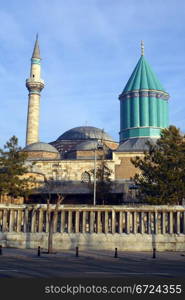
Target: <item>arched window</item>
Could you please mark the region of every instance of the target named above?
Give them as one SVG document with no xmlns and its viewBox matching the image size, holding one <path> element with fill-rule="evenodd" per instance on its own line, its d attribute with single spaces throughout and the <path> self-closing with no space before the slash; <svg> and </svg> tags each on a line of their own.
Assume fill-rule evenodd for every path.
<svg viewBox="0 0 185 300">
<path fill-rule="evenodd" d="M 87 182 L 87 183 L 91 181 L 91 177 L 89 173 L 86 171 L 82 173 L 81 178 L 81 182 Z"/>
</svg>

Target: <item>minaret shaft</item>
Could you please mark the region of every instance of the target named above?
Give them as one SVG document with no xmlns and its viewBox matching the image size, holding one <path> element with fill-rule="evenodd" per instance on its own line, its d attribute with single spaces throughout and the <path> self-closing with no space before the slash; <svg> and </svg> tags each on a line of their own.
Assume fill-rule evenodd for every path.
<svg viewBox="0 0 185 300">
<path fill-rule="evenodd" d="M 28 145 L 39 141 L 39 126 L 40 108 L 40 96 L 36 94 L 29 94 L 28 106 L 27 123 L 26 141 L 26 145 Z"/>
<path fill-rule="evenodd" d="M 39 52 L 38 38 L 35 43 L 35 45 L 31 61 L 30 78 L 26 80 L 26 86 L 29 92 L 28 99 L 28 107 L 27 120 L 26 141 L 26 145 L 28 145 L 39 141 L 39 130 L 40 108 L 40 93 L 41 91 L 44 87 L 44 82 L 41 78 L 40 51 Z"/>
</svg>

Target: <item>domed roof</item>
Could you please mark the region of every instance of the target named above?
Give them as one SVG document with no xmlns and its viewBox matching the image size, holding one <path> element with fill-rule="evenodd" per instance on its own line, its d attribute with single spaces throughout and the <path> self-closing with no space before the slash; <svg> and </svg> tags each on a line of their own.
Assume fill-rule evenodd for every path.
<svg viewBox="0 0 185 300">
<path fill-rule="evenodd" d="M 97 139 L 102 140 L 100 139 L 111 141 L 113 141 L 113 139 L 105 132 L 101 129 L 95 127 L 89 126 L 83 126 L 79 127 L 76 127 L 69 130 L 62 134 L 57 140 L 84 140 Z"/>
<path fill-rule="evenodd" d="M 149 90 L 159 90 L 164 91 L 164 89 L 159 81 L 153 72 L 150 66 L 147 62 L 143 56 L 141 56 L 127 84 L 124 89 L 124 92 L 136 90 L 146 89 Z"/>
<path fill-rule="evenodd" d="M 75 147 L 75 150 L 83 151 L 88 150 L 93 150 L 98 149 L 98 145 L 102 148 L 103 146 L 99 144 L 98 140 L 89 140 L 91 141 L 86 141 L 82 142 Z"/>
<path fill-rule="evenodd" d="M 33 143 L 28 145 L 24 148 L 24 151 L 29 151 L 27 152 L 36 151 L 42 151 L 47 152 L 58 153 L 57 149 L 51 145 L 47 143 L 41 142 L 35 142 L 37 143 Z"/>
<path fill-rule="evenodd" d="M 141 138 L 131 138 L 124 141 L 120 145 L 116 151 L 117 152 L 140 152 L 147 151 L 148 149 L 148 145 L 146 144 L 148 141 L 153 144 L 155 144 L 157 140 L 157 138 L 143 137 L 139 137 Z"/>
<path fill-rule="evenodd" d="M 122 93 L 122 94 L 127 93 L 132 91 L 147 90 L 155 90 L 160 91 L 168 95 L 165 91 L 163 87 L 158 79 L 152 70 L 150 66 L 144 57 L 145 56 L 141 56 L 135 68 L 126 85 Z"/>
</svg>

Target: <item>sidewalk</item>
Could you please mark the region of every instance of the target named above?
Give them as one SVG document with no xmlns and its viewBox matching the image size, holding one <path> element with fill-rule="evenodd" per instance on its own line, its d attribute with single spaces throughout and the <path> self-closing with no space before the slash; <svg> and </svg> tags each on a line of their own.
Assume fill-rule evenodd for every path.
<svg viewBox="0 0 185 300">
<path fill-rule="evenodd" d="M 0 277 L 22 278 L 33 277 L 31 278 L 41 277 L 45 278 L 58 277 L 131 277 L 135 276 L 150 277 L 167 277 L 172 278 L 180 276 L 185 276 L 185 270 L 184 266 L 185 262 L 185 256 L 183 252 L 162 252 L 156 253 L 156 258 L 153 258 L 152 252 L 119 252 L 118 248 L 118 258 L 114 258 L 115 252 L 113 251 L 87 250 L 81 251 L 79 248 L 79 255 L 77 258 L 75 250 L 69 250 L 59 251 L 54 254 L 48 254 L 45 250 L 41 249 L 41 255 L 37 256 L 37 249 L 25 249 L 3 248 L 0 257 Z"/>
</svg>

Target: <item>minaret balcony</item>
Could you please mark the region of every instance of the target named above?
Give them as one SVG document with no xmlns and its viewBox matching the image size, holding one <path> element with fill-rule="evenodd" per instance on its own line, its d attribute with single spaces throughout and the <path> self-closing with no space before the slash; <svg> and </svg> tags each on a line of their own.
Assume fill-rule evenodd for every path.
<svg viewBox="0 0 185 300">
<path fill-rule="evenodd" d="M 36 80 L 32 78 L 28 78 L 30 79 L 26 79 L 26 86 L 28 90 L 36 89 L 37 90 L 41 91 L 44 87 L 44 80 L 40 79 L 39 80 L 39 81 Z"/>
</svg>

